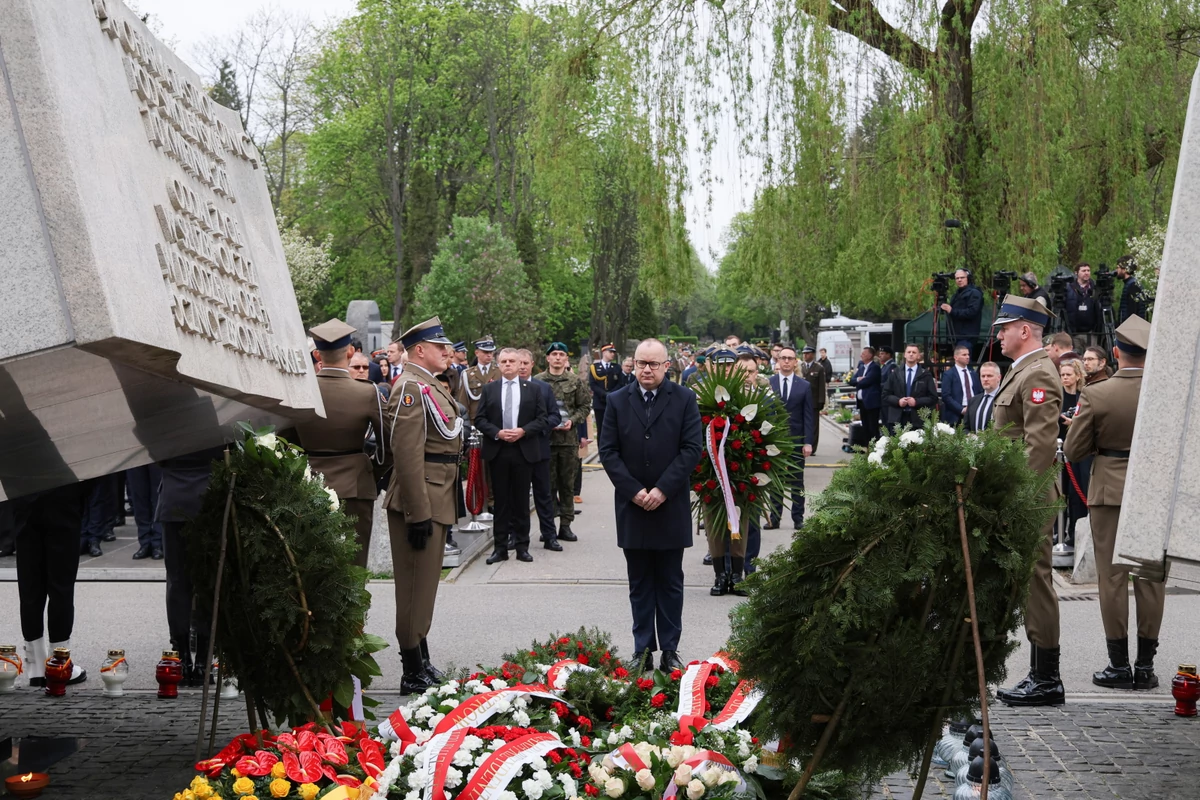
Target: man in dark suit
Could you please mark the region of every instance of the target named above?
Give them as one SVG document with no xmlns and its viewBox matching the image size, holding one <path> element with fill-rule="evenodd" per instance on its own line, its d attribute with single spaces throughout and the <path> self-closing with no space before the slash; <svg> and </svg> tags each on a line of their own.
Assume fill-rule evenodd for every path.
<svg viewBox="0 0 1200 800">
<path fill-rule="evenodd" d="M 507 560 L 511 536 L 518 561 L 529 562 L 533 560 L 529 552 L 530 522 L 528 503 L 535 464 L 541 457 L 540 435 L 548 430 L 546 403 L 543 394 L 528 381 L 520 379 L 518 350 L 506 347 L 499 355 L 500 379 L 483 385 L 474 423 L 482 435 L 482 453 L 490 468 L 491 481 L 495 499 L 494 550 L 485 563 L 491 564 Z"/>
<path fill-rule="evenodd" d="M 849 382 L 851 386 L 856 388 L 856 399 L 866 439 L 868 443 L 878 437 L 879 431 L 880 408 L 882 404 L 880 367 L 875 361 L 875 349 L 869 346 L 862 349 L 861 361 Z"/>
<path fill-rule="evenodd" d="M 894 432 L 906 425 L 916 428 L 922 427 L 923 423 L 918 414 L 919 409 L 935 408 L 937 403 L 937 388 L 932 372 L 919 365 L 922 355 L 919 345 L 908 344 L 904 352 L 905 361 L 892 374 L 888 382 L 883 388 L 884 422 L 889 432 Z"/>
<path fill-rule="evenodd" d="M 635 350 L 636 383 L 609 394 L 598 454 L 614 489 L 617 537 L 627 562 L 635 651 L 633 666 L 638 672 L 653 666 L 653 651 L 662 647 L 660 667 L 665 671 L 683 667 L 677 650 L 682 626 L 683 592 L 683 551 L 692 544 L 689 480 L 702 452 L 702 427 L 695 394 L 685 387 L 665 380 L 669 359 L 666 347 L 660 340 L 646 339 Z"/>
<path fill-rule="evenodd" d="M 543 381 L 532 381 L 533 356 L 531 351 L 521 348 L 518 352 L 519 376 L 523 381 L 530 381 L 532 388 L 540 392 L 546 407 L 546 431 L 536 436 L 539 446 L 539 456 L 533 467 L 532 487 L 536 512 L 539 520 L 540 536 L 544 549 L 562 552 L 555 525 L 555 506 L 551 489 L 551 450 L 550 435 L 562 422 L 559 406 L 551 386 Z"/>
<path fill-rule="evenodd" d="M 785 344 L 780 351 L 777 361 L 778 372 L 770 377 L 769 381 L 771 389 L 783 404 L 789 414 L 789 432 L 797 446 L 796 459 L 798 470 L 791 488 L 792 507 L 791 512 L 794 528 L 798 530 L 803 527 L 805 503 L 804 498 L 804 459 L 813 453 L 811 443 L 816 423 L 810 384 L 796 372 L 798 362 L 795 348 Z M 781 495 L 772 512 L 767 528 L 774 529 L 779 527 L 783 504 Z"/>
<path fill-rule="evenodd" d="M 885 385 L 896 366 L 894 350 L 888 346 L 880 346 L 878 350 L 880 370 L 880 383 L 881 387 Z"/>
<path fill-rule="evenodd" d="M 971 398 L 964 420 L 968 431 L 977 432 L 991 427 L 995 400 L 1001 377 L 999 366 L 994 362 L 984 362 L 979 371 L 982 391 Z"/>
<path fill-rule="evenodd" d="M 941 380 L 941 421 L 955 427 L 962 422 L 970 400 L 983 391 L 979 375 L 970 368 L 971 349 L 964 345 L 956 345 L 954 352 L 954 364 L 943 372 Z"/>
</svg>

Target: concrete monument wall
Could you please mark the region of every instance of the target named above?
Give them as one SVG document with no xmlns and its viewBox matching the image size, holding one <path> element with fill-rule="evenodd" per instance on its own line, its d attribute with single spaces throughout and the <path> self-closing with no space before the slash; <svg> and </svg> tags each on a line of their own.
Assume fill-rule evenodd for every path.
<svg viewBox="0 0 1200 800">
<path fill-rule="evenodd" d="M 1116 546 L 1118 558 L 1149 578 L 1162 578 L 1165 573 L 1171 582 L 1200 587 L 1200 81 L 1200 79 L 1200 69 L 1193 78 L 1151 328 L 1151 335 L 1130 459 Z"/>
<path fill-rule="evenodd" d="M 208 99 L 199 76 L 162 44 L 120 0 L 0 0 L 0 193 L 0 387 L 0 499 L 220 443 L 233 420 L 278 421 L 282 417 L 323 412 L 263 173 L 236 113 Z"/>
</svg>

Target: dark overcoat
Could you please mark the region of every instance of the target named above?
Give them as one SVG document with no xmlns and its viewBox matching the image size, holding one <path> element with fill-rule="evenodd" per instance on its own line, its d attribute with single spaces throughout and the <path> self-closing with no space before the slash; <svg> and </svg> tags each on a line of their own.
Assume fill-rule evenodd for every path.
<svg viewBox="0 0 1200 800">
<path fill-rule="evenodd" d="M 635 382 L 608 395 L 599 448 L 600 459 L 615 490 L 615 507 L 618 544 L 621 548 L 663 550 L 691 547 L 692 541 L 692 518 L 689 495 L 692 475 L 702 452 L 701 422 L 695 393 L 679 384 L 663 380 L 651 413 L 647 417 L 639 383 Z M 666 497 L 665 502 L 653 511 L 646 511 L 631 501 L 640 490 L 658 488 Z"/>
</svg>

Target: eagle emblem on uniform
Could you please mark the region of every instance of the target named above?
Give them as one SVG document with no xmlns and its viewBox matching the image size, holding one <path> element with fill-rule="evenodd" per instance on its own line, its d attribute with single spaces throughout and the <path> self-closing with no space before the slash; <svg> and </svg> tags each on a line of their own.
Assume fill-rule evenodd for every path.
<svg viewBox="0 0 1200 800">
<path fill-rule="evenodd" d="M 1031 392 L 1031 402 L 1034 404 L 1042 404 L 1046 398 L 1046 391 L 1042 388 L 1034 388 Z"/>
</svg>

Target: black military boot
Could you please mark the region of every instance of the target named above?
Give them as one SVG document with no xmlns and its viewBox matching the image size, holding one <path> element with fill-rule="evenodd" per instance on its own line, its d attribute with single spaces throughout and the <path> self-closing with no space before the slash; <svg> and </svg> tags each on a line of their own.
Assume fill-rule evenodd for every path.
<svg viewBox="0 0 1200 800">
<path fill-rule="evenodd" d="M 419 646 L 421 651 L 423 664 L 425 672 L 437 683 L 441 683 L 445 681 L 445 674 L 437 668 L 431 662 L 426 638 L 422 638 Z"/>
<path fill-rule="evenodd" d="M 401 692 L 405 695 L 411 695 L 420 694 L 435 684 L 433 679 L 425 669 L 425 663 L 421 648 L 419 647 L 401 650 L 401 655 L 403 670 L 401 682 Z"/>
<path fill-rule="evenodd" d="M 731 572 L 728 579 L 728 592 L 736 596 L 742 597 L 746 596 L 746 592 L 740 586 L 744 576 L 744 557 L 739 557 L 731 556 Z"/>
<path fill-rule="evenodd" d="M 579 541 L 577 535 L 572 532 L 570 520 L 562 519 L 560 523 L 557 537 L 560 541 L 573 542 Z"/>
<path fill-rule="evenodd" d="M 1133 673 L 1129 663 L 1128 646 L 1128 637 L 1123 638 L 1106 640 L 1109 659 L 1109 664 L 1103 670 L 1094 673 L 1092 680 L 1095 685 L 1108 688 L 1131 690 L 1133 686 Z"/>
<path fill-rule="evenodd" d="M 1042 648 L 1031 644 L 1031 669 L 1027 676 L 1011 689 L 1001 689 L 997 691 L 997 699 L 1010 706 L 1033 706 L 1060 705 L 1065 702 L 1065 692 L 1059 673 L 1059 648 Z"/>
<path fill-rule="evenodd" d="M 729 588 L 729 574 L 725 572 L 722 559 L 722 563 L 714 563 L 715 582 L 710 591 L 710 596 L 724 596 L 727 592 Z"/>
<path fill-rule="evenodd" d="M 1158 646 L 1158 640 L 1137 636 L 1137 653 L 1134 667 L 1133 686 L 1134 690 L 1147 690 L 1155 688 L 1160 684 L 1153 668 L 1153 660 L 1156 654 Z"/>
</svg>

